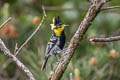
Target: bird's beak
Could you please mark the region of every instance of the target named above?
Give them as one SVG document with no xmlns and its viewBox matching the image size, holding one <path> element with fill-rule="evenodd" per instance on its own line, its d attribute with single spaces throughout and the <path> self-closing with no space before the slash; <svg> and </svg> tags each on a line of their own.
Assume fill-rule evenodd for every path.
<svg viewBox="0 0 120 80">
<path fill-rule="evenodd" d="M 63 26 L 67 27 L 71 26 L 66 24 Z"/>
</svg>

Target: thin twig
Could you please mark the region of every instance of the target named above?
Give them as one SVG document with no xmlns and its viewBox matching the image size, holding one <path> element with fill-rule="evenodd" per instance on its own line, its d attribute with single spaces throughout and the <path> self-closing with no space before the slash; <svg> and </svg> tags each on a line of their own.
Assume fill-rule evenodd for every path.
<svg viewBox="0 0 120 80">
<path fill-rule="evenodd" d="M 18 43 L 15 44 L 14 54 L 16 54 L 16 52 L 18 49 Z"/>
<path fill-rule="evenodd" d="M 110 7 L 106 7 L 101 9 L 101 11 L 113 9 L 120 8 L 120 6 L 112 6 Z"/>
<path fill-rule="evenodd" d="M 19 47 L 15 54 L 15 56 L 18 55 L 18 54 L 22 49 L 32 38 L 39 30 L 42 25 L 44 21 L 46 16 L 46 12 L 45 11 L 44 6 L 42 6 L 43 12 L 43 17 L 40 23 L 33 33 L 29 36 L 25 42 Z"/>
<path fill-rule="evenodd" d="M 10 16 L 8 19 L 3 22 L 0 26 L 0 29 L 12 19 Z"/>
<path fill-rule="evenodd" d="M 102 38 L 92 38 L 88 40 L 91 42 L 107 42 L 116 41 L 120 40 L 120 36 L 116 36 L 114 37 Z"/>
<path fill-rule="evenodd" d="M 8 49 L 5 45 L 3 41 L 0 39 L 0 50 L 4 52 L 2 53 L 7 56 L 16 63 L 19 68 L 23 70 L 21 71 L 24 71 L 29 78 L 31 80 L 35 80 L 34 76 L 33 75 L 26 66 L 13 55 Z"/>
<path fill-rule="evenodd" d="M 107 79 L 107 80 L 111 80 L 111 79 L 113 75 L 113 73 L 114 65 L 111 65 L 110 68 L 109 75 Z"/>
<path fill-rule="evenodd" d="M 101 79 L 103 76 L 103 74 L 107 68 L 108 69 L 111 65 L 111 62 L 107 63 L 102 67 L 103 68 L 99 70 L 97 67 L 95 67 L 95 71 L 99 77 L 99 80 L 101 80 Z"/>
<path fill-rule="evenodd" d="M 107 80 L 112 80 L 113 74 L 114 74 L 114 70 L 116 65 L 116 62 L 113 62 L 110 67 L 109 75 L 108 76 Z"/>
<path fill-rule="evenodd" d="M 69 11 L 78 10 L 87 11 L 87 9 L 79 7 L 80 8 L 66 8 L 55 6 L 45 6 L 45 10 L 54 11 Z M 103 11 L 113 9 L 120 8 L 120 6 L 112 6 L 108 7 L 105 7 L 100 10 Z M 92 3 L 93 3 L 94 2 L 92 2 Z M 92 0 L 91 0 L 91 1 L 92 1 Z"/>
<path fill-rule="evenodd" d="M 45 6 L 45 10 L 56 11 L 67 11 L 78 10 L 87 11 L 87 9 L 79 8 L 66 8 L 55 6 Z"/>
<path fill-rule="evenodd" d="M 100 71 L 102 73 L 104 73 L 107 68 L 108 70 L 109 65 L 110 67 L 111 65 L 110 61 L 109 63 L 106 63 Z"/>
<path fill-rule="evenodd" d="M 72 71 L 70 74 L 70 80 L 72 80 Z"/>
</svg>

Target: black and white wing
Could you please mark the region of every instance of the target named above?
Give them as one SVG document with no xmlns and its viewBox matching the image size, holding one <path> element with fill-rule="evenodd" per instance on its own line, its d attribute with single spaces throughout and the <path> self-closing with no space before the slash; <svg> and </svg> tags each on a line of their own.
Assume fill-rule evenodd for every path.
<svg viewBox="0 0 120 80">
<path fill-rule="evenodd" d="M 53 34 L 50 39 L 50 40 L 47 45 L 46 50 L 45 56 L 47 56 L 52 55 L 50 54 L 52 49 L 55 47 L 58 42 L 58 37 L 55 37 Z"/>
</svg>

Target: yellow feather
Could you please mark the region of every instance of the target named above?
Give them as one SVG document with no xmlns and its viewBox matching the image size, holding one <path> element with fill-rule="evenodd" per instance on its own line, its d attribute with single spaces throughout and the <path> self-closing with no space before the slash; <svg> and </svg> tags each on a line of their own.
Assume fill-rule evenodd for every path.
<svg viewBox="0 0 120 80">
<path fill-rule="evenodd" d="M 64 30 L 64 23 L 63 25 L 62 23 L 61 28 L 54 29 L 54 34 L 55 32 L 56 36 L 60 36 L 62 31 Z"/>
</svg>

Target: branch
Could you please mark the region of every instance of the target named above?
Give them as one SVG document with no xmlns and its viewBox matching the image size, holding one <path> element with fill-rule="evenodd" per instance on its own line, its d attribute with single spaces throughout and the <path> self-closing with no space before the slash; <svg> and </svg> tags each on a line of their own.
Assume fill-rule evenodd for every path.
<svg viewBox="0 0 120 80">
<path fill-rule="evenodd" d="M 110 7 L 106 7 L 101 9 L 101 11 L 113 9 L 120 8 L 120 6 L 112 6 Z"/>
<path fill-rule="evenodd" d="M 107 42 L 116 41 L 120 40 L 120 36 L 116 36 L 114 37 L 102 38 L 92 38 L 88 40 L 91 42 Z"/>
<path fill-rule="evenodd" d="M 6 21 L 2 22 L 4 23 L 0 25 L 0 29 L 12 19 L 10 16 Z"/>
<path fill-rule="evenodd" d="M 43 12 L 43 17 L 40 23 L 33 33 L 29 36 L 27 40 L 21 45 L 15 53 L 15 56 L 19 55 L 18 54 L 22 49 L 32 38 L 39 30 L 43 23 L 45 19 L 46 15 L 45 11 L 44 6 L 42 6 Z"/>
<path fill-rule="evenodd" d="M 67 11 L 78 10 L 87 11 L 87 9 L 79 7 L 77 8 L 66 8 L 55 6 L 45 6 L 45 10 L 54 11 Z M 120 8 L 120 6 L 113 6 L 109 7 L 105 7 L 100 10 L 103 11 L 113 9 Z M 93 4 L 93 1 L 92 2 Z"/>
<path fill-rule="evenodd" d="M 55 69 L 53 74 L 51 75 L 50 80 L 60 80 L 68 65 L 70 61 L 73 56 L 76 49 L 79 43 L 79 41 L 81 41 L 82 40 L 84 35 L 89 27 L 93 21 L 94 19 L 100 11 L 100 10 L 104 3 L 105 3 L 109 0 L 100 0 L 102 1 L 98 0 L 95 0 L 94 2 L 90 7 L 85 17 L 81 23 L 79 27 L 74 35 L 71 40 L 65 53 L 62 57 Z"/>
<path fill-rule="evenodd" d="M 49 10 L 52 11 L 50 10 L 55 11 L 68 11 L 77 10 L 88 11 L 86 9 L 82 8 L 66 8 L 55 6 L 45 6 L 45 10 Z"/>
<path fill-rule="evenodd" d="M 4 56 L 5 55 L 12 59 L 17 65 L 21 70 L 22 68 L 22 72 L 23 70 L 30 79 L 31 80 L 35 80 L 34 76 L 32 74 L 26 66 L 13 55 L 7 48 L 2 40 L 0 38 L 0 50 L 4 52 Z"/>
</svg>

